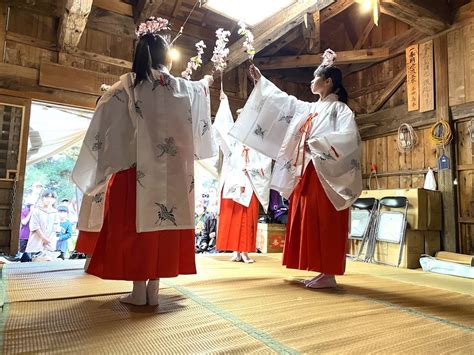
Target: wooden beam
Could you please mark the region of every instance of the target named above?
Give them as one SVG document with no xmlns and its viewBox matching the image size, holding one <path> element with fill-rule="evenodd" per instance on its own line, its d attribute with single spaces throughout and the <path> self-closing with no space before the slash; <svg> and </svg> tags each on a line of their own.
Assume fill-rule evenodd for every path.
<svg viewBox="0 0 474 355">
<path fill-rule="evenodd" d="M 132 68 L 132 62 L 122 59 L 107 56 L 91 52 L 80 50 L 76 48 L 76 49 L 67 50 L 66 53 L 79 57 L 103 63 L 130 69 Z"/>
<path fill-rule="evenodd" d="M 173 18 L 175 18 L 177 15 L 180 9 L 182 4 L 182 0 L 176 0 L 176 2 L 173 9 L 171 16 Z"/>
<path fill-rule="evenodd" d="M 317 11 L 313 13 L 308 13 L 304 15 L 303 30 L 303 34 L 305 41 L 307 53 L 320 53 L 320 24 L 321 26 L 320 19 L 320 11 Z"/>
<path fill-rule="evenodd" d="M 88 28 L 112 34 L 130 38 L 136 38 L 135 31 L 135 24 L 131 12 L 127 15 L 117 13 L 108 11 L 103 5 L 102 3 L 97 3 L 98 7 L 93 7 L 92 11 L 89 17 Z M 184 34 L 199 40 L 204 40 L 210 42 L 215 42 L 215 32 L 209 29 L 188 22 L 184 29 Z M 177 33 L 183 24 L 182 20 L 176 19 L 172 21 L 172 32 Z M 158 13 L 154 16 L 164 17 L 168 16 Z"/>
<path fill-rule="evenodd" d="M 7 32 L 5 36 L 6 40 L 15 42 L 51 51 L 57 51 L 58 49 L 57 43 L 55 43 L 48 41 L 42 40 L 38 38 L 24 35 L 13 32 Z"/>
<path fill-rule="evenodd" d="M 438 189 L 442 192 L 443 208 L 443 234 L 442 238 L 443 246 L 443 250 L 457 252 L 457 212 L 456 205 L 457 207 L 454 185 L 453 183 L 455 171 L 455 164 L 454 145 L 452 141 L 448 146 L 444 147 L 441 152 L 447 156 L 450 162 L 448 169 L 439 170 L 438 177 Z M 436 81 L 436 114 L 439 119 L 443 119 L 449 122 L 452 128 L 452 118 L 450 117 L 449 102 L 448 61 L 448 55 L 447 34 L 434 39 L 435 83 Z"/>
<path fill-rule="evenodd" d="M 388 100 L 398 89 L 406 79 L 406 74 L 404 70 L 399 72 L 385 88 L 380 94 L 375 101 L 368 110 L 368 113 L 372 113 L 380 109 Z"/>
<path fill-rule="evenodd" d="M 321 23 L 324 23 L 345 10 L 355 3 L 355 1 L 353 0 L 337 0 L 336 2 L 331 5 L 330 5 L 321 11 Z"/>
<path fill-rule="evenodd" d="M 355 46 L 356 45 L 358 41 L 357 32 L 354 26 L 354 19 L 349 16 L 348 12 L 345 12 L 343 18 L 343 23 L 345 31 L 352 46 L 352 49 L 356 49 Z"/>
<path fill-rule="evenodd" d="M 63 6 L 63 1 L 39 0 L 31 1 L 33 0 L 5 0 L 6 4 L 10 7 L 25 10 L 31 13 L 39 14 L 44 15 L 56 17 L 60 17 L 62 14 Z"/>
<path fill-rule="evenodd" d="M 136 4 L 133 7 L 133 16 L 136 24 L 142 23 L 151 16 L 158 17 L 159 9 L 163 3 L 163 0 L 136 0 Z"/>
<path fill-rule="evenodd" d="M 401 123 L 407 123 L 411 125 L 415 128 L 426 127 L 436 122 L 436 115 L 434 111 L 421 113 L 417 111 L 409 112 L 406 105 L 401 105 L 396 107 L 375 112 L 375 113 L 363 115 L 357 115 L 356 119 L 361 137 L 366 138 L 387 135 L 397 131 Z"/>
<path fill-rule="evenodd" d="M 283 48 L 294 41 L 300 38 L 302 34 L 301 32 L 301 28 L 299 27 L 295 27 L 295 28 L 291 30 L 280 39 L 279 40 L 274 42 L 268 46 L 259 53 L 259 55 L 266 56 L 273 56 Z"/>
<path fill-rule="evenodd" d="M 289 31 L 302 23 L 304 14 L 310 12 L 321 10 L 334 2 L 334 0 L 299 0 L 253 28 L 253 33 L 255 38 L 254 47 L 257 53 L 270 44 L 281 38 L 285 34 Z M 244 38 L 240 38 L 229 47 L 230 51 L 226 71 L 229 71 L 237 67 L 248 59 L 247 54 L 242 50 L 243 46 Z M 205 74 L 211 72 L 213 63 L 209 61 L 202 70 Z"/>
<path fill-rule="evenodd" d="M 72 48 L 76 48 L 80 41 L 82 35 L 86 26 L 88 17 L 91 11 L 92 5 L 92 0 L 66 0 L 65 11 L 60 21 L 58 41 L 58 46 L 63 49 Z"/>
<path fill-rule="evenodd" d="M 430 126 L 435 123 L 437 119 L 437 115 L 435 111 L 421 112 L 415 111 L 409 113 L 406 105 L 400 105 L 395 107 L 378 111 L 372 114 L 356 115 L 356 121 L 359 127 L 360 134 L 364 139 L 372 137 L 378 137 L 395 133 L 398 129 L 401 123 L 408 123 L 415 128 L 425 128 Z M 454 120 L 462 119 L 468 117 L 472 117 L 474 110 L 474 101 L 468 103 L 452 106 L 451 109 Z"/>
<path fill-rule="evenodd" d="M 132 17 L 133 11 L 132 5 L 123 2 L 119 0 L 93 0 L 93 6 L 107 10 L 121 15 L 128 16 Z"/>
<path fill-rule="evenodd" d="M 254 60 L 255 64 L 262 70 L 277 69 L 290 68 L 315 67 L 321 63 L 321 54 L 315 55 L 288 56 L 278 57 L 265 57 Z M 342 64 L 363 63 L 380 61 L 389 57 L 389 50 L 386 48 L 377 48 L 373 49 L 365 49 L 353 51 L 342 51 L 337 53 L 337 63 Z"/>
<path fill-rule="evenodd" d="M 360 49 L 363 47 L 367 40 L 372 30 L 375 25 L 372 18 L 371 18 L 365 27 L 361 35 L 357 41 L 354 47 L 355 50 Z"/>
<path fill-rule="evenodd" d="M 450 10 L 446 1 L 442 0 L 381 0 L 381 12 L 391 16 L 401 21 L 406 23 L 424 33 L 430 35 L 432 35 L 442 31 L 449 27 Z"/>
<path fill-rule="evenodd" d="M 0 0 L 0 62 L 4 62 L 5 56 L 6 35 L 8 20 L 8 8 L 4 0 Z"/>
</svg>

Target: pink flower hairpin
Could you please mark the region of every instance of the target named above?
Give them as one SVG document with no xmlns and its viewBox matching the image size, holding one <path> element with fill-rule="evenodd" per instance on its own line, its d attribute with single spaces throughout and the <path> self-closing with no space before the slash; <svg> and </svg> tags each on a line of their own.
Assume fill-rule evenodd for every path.
<svg viewBox="0 0 474 355">
<path fill-rule="evenodd" d="M 322 61 L 321 65 L 331 66 L 334 65 L 337 55 L 334 51 L 330 49 L 326 49 L 322 56 Z"/>
<path fill-rule="evenodd" d="M 169 21 L 167 19 L 151 17 L 150 18 L 145 21 L 145 22 L 140 24 L 137 28 L 135 32 L 138 38 L 140 38 L 148 34 L 156 35 L 157 34 L 161 31 L 170 29 L 169 25 Z"/>
</svg>

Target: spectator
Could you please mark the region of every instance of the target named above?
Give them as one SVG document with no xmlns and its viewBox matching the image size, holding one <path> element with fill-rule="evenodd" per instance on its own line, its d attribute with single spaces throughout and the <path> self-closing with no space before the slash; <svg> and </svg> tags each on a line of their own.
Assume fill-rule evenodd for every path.
<svg viewBox="0 0 474 355">
<path fill-rule="evenodd" d="M 30 234 L 30 221 L 31 215 L 34 209 L 34 207 L 31 203 L 27 203 L 23 209 L 21 213 L 21 222 L 20 233 L 19 237 L 20 245 L 19 249 L 20 253 L 24 253 L 25 252 L 28 241 Z"/>
<path fill-rule="evenodd" d="M 58 240 L 56 246 L 56 250 L 60 252 L 59 258 L 65 260 L 65 255 L 68 250 L 68 242 L 72 235 L 72 225 L 70 221 L 69 222 L 68 210 L 67 206 L 62 205 L 58 207 L 58 212 L 60 223 L 60 230 L 57 234 Z"/>
</svg>

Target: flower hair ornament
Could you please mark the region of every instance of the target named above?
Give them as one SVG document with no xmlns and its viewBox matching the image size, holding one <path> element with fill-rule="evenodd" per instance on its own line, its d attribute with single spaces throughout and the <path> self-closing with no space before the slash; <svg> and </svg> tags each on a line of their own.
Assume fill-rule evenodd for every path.
<svg viewBox="0 0 474 355">
<path fill-rule="evenodd" d="M 141 38 L 147 34 L 158 35 L 159 31 L 170 30 L 169 23 L 167 19 L 151 17 L 144 22 L 137 26 L 137 27 L 135 32 L 138 38 Z"/>
<path fill-rule="evenodd" d="M 337 54 L 332 50 L 328 48 L 329 49 L 326 49 L 322 56 L 322 61 L 321 65 L 328 66 L 333 66 L 336 60 L 337 56 Z"/>
</svg>

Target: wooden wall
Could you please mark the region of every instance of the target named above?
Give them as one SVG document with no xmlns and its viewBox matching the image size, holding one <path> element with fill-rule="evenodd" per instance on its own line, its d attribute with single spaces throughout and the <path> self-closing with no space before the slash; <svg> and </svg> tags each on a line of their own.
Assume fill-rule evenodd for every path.
<svg viewBox="0 0 474 355">
<path fill-rule="evenodd" d="M 378 180 L 380 188 L 412 188 L 423 187 L 425 171 L 428 167 L 436 168 L 439 151 L 430 139 L 430 128 L 437 118 L 436 110 L 417 115 L 416 118 L 406 110 L 406 83 L 403 83 L 384 105 L 376 117 L 380 119 L 375 137 L 371 128 L 363 128 L 363 142 L 362 165 L 364 177 L 364 188 L 369 188 L 367 178 L 370 173 L 371 165 L 375 163 L 380 176 Z M 447 33 L 448 43 L 448 59 L 449 103 L 453 120 L 454 140 L 456 148 L 455 171 L 458 206 L 459 229 L 458 234 L 458 251 L 474 255 L 474 136 L 470 134 L 474 127 L 474 53 L 474 3 L 464 7 L 473 9 L 466 12 L 462 20 L 472 19 L 466 23 L 462 23 Z M 371 115 L 364 115 L 386 86 L 396 75 L 401 70 L 405 71 L 405 58 L 403 53 L 388 60 L 356 73 L 348 75 L 345 83 L 349 92 L 350 106 L 363 117 Z M 406 154 L 397 152 L 396 129 L 398 125 L 406 121 L 415 122 L 419 143 L 413 151 Z M 395 30 L 382 29 L 372 35 L 372 41 L 375 35 L 385 40 L 383 33 L 392 34 Z M 384 112 L 396 122 L 383 122 Z M 377 188 L 375 182 L 372 178 L 371 189 Z M 395 109 L 400 114 L 396 117 L 392 116 Z M 361 122 L 367 123 L 365 117 Z"/>
</svg>

